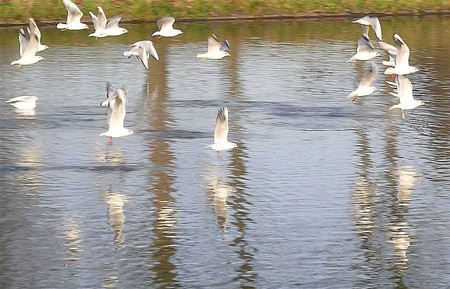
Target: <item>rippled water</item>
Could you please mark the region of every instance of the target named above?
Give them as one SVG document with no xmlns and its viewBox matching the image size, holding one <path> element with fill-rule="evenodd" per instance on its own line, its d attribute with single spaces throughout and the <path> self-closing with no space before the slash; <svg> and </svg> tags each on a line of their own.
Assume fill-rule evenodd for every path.
<svg viewBox="0 0 450 289">
<path fill-rule="evenodd" d="M 60 32 L 53 27 L 42 27 L 43 42 L 51 48 L 40 53 L 46 60 L 16 69 L 8 64 L 18 58 L 17 28 L 0 28 L 1 69 L 0 134 L 0 283 L 2 288 L 199 288 L 446 288 L 450 282 L 450 189 L 450 74 L 448 17 L 398 18 L 383 17 L 381 21 L 386 40 L 392 44 L 391 35 L 398 32 L 413 51 L 410 62 L 421 70 L 411 77 L 415 96 L 427 104 L 407 113 L 403 120 L 399 111 L 388 111 L 397 100 L 388 94 L 387 77 L 379 73 L 375 84 L 380 91 L 353 103 L 346 97 L 369 67 L 369 63 L 349 64 L 345 62 L 353 55 L 361 30 L 347 19 L 320 21 L 266 21 L 199 23 L 176 23 L 185 33 L 174 39 L 153 39 L 161 60 L 151 62 L 147 72 L 137 59 L 121 57 L 129 44 L 147 38 L 156 28 L 155 24 L 124 25 L 130 32 L 120 37 L 100 39 L 88 38 L 90 31 Z M 127 85 L 129 97 L 125 126 L 134 130 L 134 135 L 114 140 L 112 145 L 98 135 L 107 129 L 105 111 L 98 106 L 105 97 L 106 81 L 117 87 Z M 205 147 L 211 143 L 217 109 L 228 105 L 230 120 L 230 140 L 239 144 L 237 149 L 219 154 Z M 206 39 L 211 32 L 231 43 L 231 57 L 218 61 L 199 61 L 194 55 L 206 51 Z M 7 98 L 29 94 L 39 96 L 36 112 L 23 114 L 4 103 Z M 382 72 L 381 57 L 375 60 Z"/>
</svg>

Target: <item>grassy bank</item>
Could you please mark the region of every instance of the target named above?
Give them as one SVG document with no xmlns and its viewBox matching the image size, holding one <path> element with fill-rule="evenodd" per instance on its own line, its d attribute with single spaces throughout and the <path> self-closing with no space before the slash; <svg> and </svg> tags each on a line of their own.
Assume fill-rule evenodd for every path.
<svg viewBox="0 0 450 289">
<path fill-rule="evenodd" d="M 96 12 L 96 6 L 101 5 L 108 16 L 121 15 L 124 21 L 152 21 L 163 16 L 171 15 L 177 18 L 197 19 L 210 18 L 245 17 L 257 17 L 273 15 L 284 16 L 309 16 L 319 14 L 342 14 L 365 13 L 388 14 L 404 14 L 411 13 L 415 14 L 436 13 L 448 13 L 450 9 L 450 0 L 316 0 L 234 0 L 228 1 L 206 0 L 114 0 L 110 1 L 98 0 L 73 0 L 84 13 L 88 21 L 88 11 Z M 0 22 L 13 24 L 27 21 L 28 17 L 33 17 L 41 21 L 60 21 L 65 18 L 66 12 L 61 0 L 0 0 Z"/>
</svg>

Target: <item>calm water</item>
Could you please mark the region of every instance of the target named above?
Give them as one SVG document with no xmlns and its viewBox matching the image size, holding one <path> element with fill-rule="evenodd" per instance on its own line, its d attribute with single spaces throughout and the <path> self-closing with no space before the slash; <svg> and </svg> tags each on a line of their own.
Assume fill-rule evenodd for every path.
<svg viewBox="0 0 450 289">
<path fill-rule="evenodd" d="M 389 79 L 380 73 L 375 83 L 379 91 L 354 103 L 346 98 L 369 67 L 369 63 L 349 64 L 345 62 L 353 55 L 361 30 L 347 19 L 323 21 L 272 21 L 205 23 L 176 23 L 185 34 L 173 39 L 153 39 L 161 60 L 151 62 L 147 72 L 137 59 L 121 56 L 130 43 L 149 38 L 156 24 L 124 25 L 130 33 L 114 38 L 96 39 L 86 37 L 92 31 L 60 32 L 53 27 L 42 28 L 43 42 L 51 48 L 40 53 L 46 60 L 17 69 L 8 64 L 18 58 L 17 28 L 0 28 L 1 85 L 0 114 L 0 280 L 1 288 L 418 288 L 448 288 L 450 281 L 450 80 L 450 18 L 385 18 L 381 19 L 385 40 L 392 43 L 392 33 L 399 33 L 412 50 L 410 62 L 421 70 L 411 77 L 415 96 L 427 104 L 407 113 L 403 120 L 399 111 L 388 111 L 397 100 L 387 93 L 392 90 L 383 82 Z M 134 135 L 114 140 L 112 145 L 98 135 L 107 129 L 105 110 L 98 105 L 104 99 L 106 81 L 117 87 L 127 85 L 130 100 L 124 125 L 134 130 Z M 230 140 L 238 143 L 238 148 L 219 155 L 204 146 L 211 144 L 217 109 L 228 105 L 230 118 Z M 218 61 L 199 61 L 194 55 L 206 51 L 206 39 L 211 32 L 231 43 L 231 57 Z M 36 113 L 20 114 L 4 102 L 7 98 L 31 94 L 39 97 Z M 382 56 L 375 60 L 382 71 Z"/>
</svg>

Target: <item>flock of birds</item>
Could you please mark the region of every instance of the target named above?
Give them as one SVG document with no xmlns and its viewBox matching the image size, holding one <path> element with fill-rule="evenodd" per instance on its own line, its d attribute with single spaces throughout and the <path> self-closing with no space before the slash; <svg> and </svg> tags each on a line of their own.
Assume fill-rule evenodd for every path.
<svg viewBox="0 0 450 289">
<path fill-rule="evenodd" d="M 387 53 L 389 57 L 389 61 L 382 61 L 382 64 L 387 67 L 383 74 L 388 75 L 395 75 L 395 82 L 387 81 L 388 85 L 397 90 L 397 92 L 389 93 L 399 98 L 399 103 L 390 107 L 390 110 L 398 108 L 402 110 L 402 117 L 405 118 L 404 110 L 413 109 L 425 103 L 413 97 L 413 87 L 407 75 L 417 72 L 418 68 L 409 65 L 410 49 L 402 38 L 397 34 L 393 34 L 394 46 L 383 41 L 382 34 L 381 23 L 377 17 L 366 16 L 351 22 L 361 24 L 363 33 L 361 37 L 358 41 L 356 54 L 351 57 L 347 62 L 353 62 L 357 60 L 362 61 L 370 60 L 381 55 L 375 49 L 368 36 L 370 26 L 374 31 L 380 48 Z M 351 92 L 348 96 L 354 101 L 359 97 L 371 94 L 378 89 L 372 85 L 376 78 L 378 73 L 378 67 L 375 63 L 371 62 L 371 69 L 369 73 L 359 81 L 357 89 Z"/>
<path fill-rule="evenodd" d="M 412 85 L 406 74 L 418 72 L 418 69 L 409 65 L 410 50 L 398 33 L 393 36 L 395 46 L 382 41 L 382 34 L 380 20 L 376 17 L 366 16 L 352 22 L 361 24 L 363 33 L 357 44 L 357 52 L 348 62 L 371 60 L 380 55 L 374 48 L 368 36 L 370 26 L 375 31 L 379 46 L 383 50 L 389 55 L 389 61 L 382 62 L 387 68 L 384 73 L 388 75 L 395 75 L 395 82 L 386 82 L 398 91 L 391 94 L 399 98 L 399 103 L 390 107 L 390 109 L 398 108 L 402 110 L 402 116 L 405 117 L 404 110 L 415 108 L 425 103 L 419 100 L 414 99 L 412 91 Z M 112 139 L 129 135 L 134 132 L 124 127 L 124 121 L 126 113 L 127 88 L 124 86 L 115 90 L 108 82 L 106 89 L 108 98 L 99 105 L 107 109 L 107 118 L 108 130 L 100 135 L 109 137 L 112 144 Z M 11 62 L 11 65 L 31 65 L 44 58 L 35 54 L 49 47 L 41 43 L 41 33 L 34 19 L 30 18 L 29 27 L 19 29 L 20 59 Z M 118 25 L 122 17 L 117 16 L 108 20 L 101 6 L 98 6 L 98 15 L 89 12 L 95 31 L 88 36 L 99 38 L 110 36 L 118 36 L 128 32 Z M 217 151 L 228 150 L 238 146 L 236 144 L 228 141 L 228 107 L 221 107 L 217 114 L 214 132 L 214 144 L 208 146 Z M 130 45 L 131 49 L 122 54 L 127 57 L 135 56 L 140 59 L 145 68 L 149 69 L 149 57 L 159 60 L 158 54 L 151 40 L 141 40 Z M 61 30 L 83 30 L 89 28 L 87 24 L 80 22 L 83 14 L 79 7 L 70 0 L 62 0 L 67 12 L 67 23 L 59 23 L 56 27 Z M 229 55 L 230 43 L 226 40 L 221 43 L 213 33 L 208 39 L 208 49 L 206 53 L 198 54 L 196 58 L 205 59 L 221 59 Z M 354 101 L 359 97 L 369 95 L 377 90 L 372 84 L 376 78 L 378 70 L 377 65 L 371 61 L 371 70 L 358 84 L 358 88 L 348 95 Z M 157 21 L 158 31 L 154 32 L 151 36 L 168 37 L 174 37 L 184 32 L 173 28 L 175 21 L 174 17 L 165 17 Z M 6 102 L 21 110 L 28 110 L 35 109 L 37 96 L 18 96 Z"/>
</svg>

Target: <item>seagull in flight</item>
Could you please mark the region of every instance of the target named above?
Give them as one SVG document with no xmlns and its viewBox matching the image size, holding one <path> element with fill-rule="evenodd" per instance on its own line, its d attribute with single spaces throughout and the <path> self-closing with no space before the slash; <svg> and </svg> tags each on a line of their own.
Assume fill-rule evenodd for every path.
<svg viewBox="0 0 450 289">
<path fill-rule="evenodd" d="M 216 119 L 214 134 L 214 144 L 210 145 L 209 147 L 218 152 L 224 150 L 228 150 L 237 147 L 237 144 L 228 141 L 227 139 L 229 130 L 228 123 L 228 111 L 227 107 L 223 107 L 219 109 Z"/>
<path fill-rule="evenodd" d="M 63 3 L 68 12 L 67 16 L 67 20 L 66 23 L 61 23 L 57 24 L 57 28 L 63 31 L 67 29 L 68 30 L 79 30 L 88 29 L 88 25 L 81 23 L 81 19 L 83 15 L 83 14 L 76 4 L 75 4 L 70 0 L 63 0 Z"/>
<path fill-rule="evenodd" d="M 376 17 L 365 16 L 357 20 L 351 22 L 354 23 L 358 23 L 362 25 L 363 33 L 364 36 L 368 37 L 369 27 L 372 27 L 379 41 L 382 41 L 382 33 L 381 24 L 378 18 Z"/>
<path fill-rule="evenodd" d="M 395 67 L 391 67 L 387 68 L 384 74 L 389 74 L 404 75 L 414 73 L 418 71 L 419 69 L 415 67 L 409 65 L 410 49 L 403 40 L 398 34 L 394 34 L 393 36 L 397 51 L 397 54 L 395 60 Z"/>
<path fill-rule="evenodd" d="M 22 65 L 29 65 L 35 63 L 45 58 L 36 55 L 39 48 L 39 44 L 36 35 L 28 33 L 28 35 L 22 27 L 19 31 L 19 35 L 20 55 L 20 59 L 11 62 L 11 65 L 16 65 L 19 67 Z"/>
<path fill-rule="evenodd" d="M 212 34 L 208 39 L 208 51 L 205 53 L 201 54 L 197 54 L 197 58 L 206 59 L 221 59 L 225 57 L 230 55 L 228 52 L 230 46 L 228 40 L 225 40 L 225 41 L 221 43 L 216 36 L 217 35 Z"/>
<path fill-rule="evenodd" d="M 149 64 L 148 64 L 150 56 L 154 58 L 154 59 L 158 61 L 159 57 L 155 48 L 152 41 L 146 40 L 142 40 L 144 41 L 139 41 L 134 43 L 129 46 L 133 47 L 130 50 L 123 53 L 124 56 L 129 58 L 134 55 L 135 56 L 140 59 L 142 63 L 148 71 L 149 67 Z"/>
<path fill-rule="evenodd" d="M 350 93 L 347 97 L 349 98 L 351 97 L 353 102 L 354 101 L 358 98 L 357 97 L 371 95 L 375 90 L 376 92 L 377 88 L 372 86 L 372 85 L 376 78 L 377 77 L 378 69 L 377 65 L 373 62 L 371 62 L 371 69 L 369 73 L 361 79 L 358 85 L 357 89 Z"/>
<path fill-rule="evenodd" d="M 375 51 L 373 46 L 367 36 L 364 35 L 358 40 L 357 45 L 357 53 L 350 58 L 347 62 L 347 63 L 351 62 L 355 62 L 357 60 L 363 60 L 361 61 L 369 60 L 375 57 L 380 55 L 379 53 Z"/>
<path fill-rule="evenodd" d="M 175 29 L 174 30 L 173 25 L 175 22 L 175 18 L 173 17 L 167 17 L 157 20 L 157 25 L 160 30 L 153 33 L 152 36 L 169 37 L 173 37 L 183 33 L 181 30 Z"/>
<path fill-rule="evenodd" d="M 406 75 L 396 75 L 397 91 L 397 95 L 400 99 L 400 103 L 390 107 L 390 110 L 398 108 L 401 109 L 403 120 L 405 117 L 404 110 L 413 109 L 417 107 L 426 104 L 422 101 L 418 100 L 413 97 L 413 87 L 410 81 Z"/>
<path fill-rule="evenodd" d="M 112 18 L 108 21 L 108 20 L 101 6 L 97 6 L 98 14 L 97 16 L 90 12 L 89 13 L 93 23 L 95 29 L 94 33 L 89 34 L 89 36 L 93 36 L 97 38 L 99 37 L 114 36 L 118 36 L 128 32 L 128 30 L 124 28 L 119 27 L 119 22 L 122 18 L 120 16 L 116 16 Z"/>
</svg>

